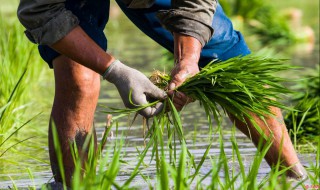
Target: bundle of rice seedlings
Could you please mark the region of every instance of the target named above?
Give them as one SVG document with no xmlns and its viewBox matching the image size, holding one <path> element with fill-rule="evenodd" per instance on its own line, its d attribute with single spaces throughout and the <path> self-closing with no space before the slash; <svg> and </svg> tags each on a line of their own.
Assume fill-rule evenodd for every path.
<svg viewBox="0 0 320 190">
<path fill-rule="evenodd" d="M 221 115 L 218 105 L 220 105 L 224 111 L 232 114 L 245 123 L 245 118 L 251 118 L 251 113 L 257 114 L 257 115 L 262 117 L 271 114 L 269 108 L 271 106 L 275 106 L 281 108 L 288 109 L 288 107 L 277 101 L 282 95 L 291 92 L 279 83 L 287 80 L 278 76 L 274 75 L 277 72 L 292 68 L 282 62 L 285 60 L 269 58 L 263 58 L 250 55 L 249 56 L 232 58 L 226 61 L 218 62 L 211 62 L 206 66 L 196 75 L 188 79 L 180 86 L 176 90 L 184 93 L 188 96 L 200 102 L 201 106 L 203 106 L 208 116 L 213 115 L 216 121 L 218 121 Z M 156 70 L 150 78 L 155 84 L 161 88 L 167 87 L 171 77 Z"/>
<path fill-rule="evenodd" d="M 285 119 L 287 127 L 290 133 L 289 134 L 296 145 L 296 141 L 311 140 L 320 135 L 320 96 L 319 98 L 320 90 L 320 85 L 319 66 L 315 70 L 306 76 L 306 79 L 301 81 L 296 88 L 297 92 L 296 96 L 293 100 L 294 105 L 295 103 L 294 109 L 286 114 Z"/>
<path fill-rule="evenodd" d="M 279 74 L 275 75 L 275 73 L 293 68 L 293 67 L 283 63 L 284 59 L 263 58 L 257 56 L 249 55 L 244 57 L 237 57 L 224 61 L 213 61 L 203 68 L 194 76 L 189 78 L 180 86 L 176 90 L 184 93 L 191 98 L 199 101 L 201 106 L 204 108 L 211 133 L 213 118 L 219 124 L 221 123 L 222 115 L 227 113 L 231 114 L 241 121 L 246 123 L 248 118 L 257 130 L 265 137 L 259 126 L 257 126 L 252 117 L 253 113 L 263 118 L 266 116 L 273 116 L 268 107 L 273 106 L 290 110 L 290 108 L 277 101 L 290 91 L 280 83 L 288 80 L 279 76 Z M 160 88 L 165 89 L 172 78 L 167 74 L 156 71 L 151 75 L 150 80 Z M 123 109 L 109 108 L 113 111 L 104 111 L 104 113 L 115 114 L 119 114 L 119 116 L 112 117 L 117 119 L 145 108 L 146 107 L 155 105 L 158 101 L 131 109 Z M 157 117 L 169 117 L 165 111 Z"/>
<path fill-rule="evenodd" d="M 253 113 L 263 117 L 267 115 L 271 115 L 269 107 L 274 106 L 287 109 L 288 108 L 276 100 L 290 91 L 280 84 L 280 83 L 286 80 L 275 73 L 292 68 L 279 59 L 265 58 L 249 55 L 250 56 L 232 58 L 226 61 L 216 62 L 210 63 L 194 76 L 189 78 L 180 86 L 175 90 L 183 92 L 190 97 L 198 101 L 205 110 L 208 123 L 211 133 L 212 121 L 212 116 L 217 122 L 218 129 L 220 129 L 222 115 L 228 112 L 232 114 L 240 120 L 246 122 L 245 118 L 252 118 L 251 114 Z M 187 146 L 182 152 L 183 156 L 183 160 L 178 159 L 178 153 L 177 144 L 186 145 L 186 140 L 183 132 L 183 125 L 179 114 L 175 108 L 173 102 L 168 98 L 165 102 L 170 112 L 163 110 L 160 114 L 153 118 L 153 123 L 149 129 L 145 137 L 149 137 L 149 140 L 141 154 L 139 161 L 129 179 L 125 182 L 124 186 L 130 183 L 139 172 L 139 168 L 143 162 L 144 157 L 152 147 L 150 161 L 154 159 L 156 163 L 157 172 L 161 173 L 163 185 L 167 183 L 167 169 L 182 165 L 188 156 L 190 161 L 189 166 L 195 168 L 194 176 L 198 175 L 202 165 L 210 151 L 211 143 L 207 148 L 199 164 L 195 162 L 194 156 Z M 171 77 L 167 74 L 156 71 L 151 75 L 150 80 L 164 90 L 170 82 Z M 107 113 L 125 115 L 135 112 L 148 106 L 151 106 L 158 102 L 153 102 L 148 105 L 144 105 L 133 109 L 117 109 L 111 108 L 113 111 Z M 165 160 L 163 152 L 164 149 L 163 136 L 167 132 L 167 148 L 171 167 L 160 169 L 164 166 Z M 177 182 L 187 177 L 177 177 Z M 256 125 L 257 130 L 263 135 L 260 128 Z M 210 138 L 208 142 L 213 142 Z M 190 183 L 194 180 L 193 176 Z M 211 139 L 214 136 L 209 135 Z M 223 147 L 223 142 L 220 146 Z M 180 169 L 179 172 L 184 172 Z"/>
</svg>

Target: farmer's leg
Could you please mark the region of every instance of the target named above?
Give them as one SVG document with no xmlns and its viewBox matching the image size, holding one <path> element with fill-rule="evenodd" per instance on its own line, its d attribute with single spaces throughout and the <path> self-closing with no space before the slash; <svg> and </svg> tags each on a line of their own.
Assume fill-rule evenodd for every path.
<svg viewBox="0 0 320 190">
<path fill-rule="evenodd" d="M 70 186 L 71 176 L 74 170 L 73 160 L 70 150 L 69 143 L 76 141 L 80 151 L 83 143 L 87 135 L 92 129 L 94 113 L 99 95 L 100 85 L 100 78 L 98 74 L 63 56 L 49 47 L 40 45 L 39 50 L 40 54 L 44 60 L 48 63 L 50 67 L 54 69 L 55 79 L 55 95 L 51 117 L 57 129 L 62 150 L 63 162 L 65 172 L 65 176 L 68 186 Z M 84 1 L 80 4 L 78 0 L 66 0 L 65 4 L 67 9 L 77 16 L 80 21 L 80 26 L 102 49 L 106 50 L 107 46 L 107 40 L 103 31 L 108 20 L 109 4 L 109 0 Z M 49 149 L 51 165 L 55 180 L 61 182 L 61 177 L 55 152 L 53 146 L 53 140 L 50 125 L 49 132 Z M 84 156 L 83 160 L 85 160 L 85 151 Z"/>
<path fill-rule="evenodd" d="M 67 185 L 70 186 L 70 182 L 74 169 L 74 165 L 70 149 L 70 145 L 75 141 L 76 142 L 80 152 L 80 157 L 82 154 L 84 161 L 86 157 L 86 152 L 81 152 L 82 146 L 87 136 L 92 130 L 94 114 L 98 99 L 100 87 L 100 76 L 90 69 L 86 68 L 64 56 L 59 56 L 53 61 L 53 65 L 55 78 L 55 93 L 51 116 L 52 121 L 56 127 L 59 137 Z M 56 181 L 62 181 L 57 160 L 57 156 L 54 147 L 52 133 L 52 125 L 49 126 L 49 151 L 52 170 Z"/>
<path fill-rule="evenodd" d="M 231 22 L 224 13 L 220 5 L 218 5 L 212 24 L 215 32 L 212 38 L 207 45 L 205 45 L 201 53 L 199 64 L 201 68 L 214 59 L 225 60 L 233 57 L 250 54 L 250 51 L 245 42 L 242 35 L 237 31 L 234 30 Z M 161 24 L 156 16 L 157 10 L 170 9 L 170 0 L 158 0 L 155 5 L 148 9 L 141 9 L 137 10 L 133 9 L 128 9 L 119 1 L 117 1 L 119 5 L 131 21 L 139 27 L 145 34 L 170 51 L 173 52 L 173 38 L 171 33 L 161 27 Z M 284 124 L 280 124 L 276 118 L 282 118 L 280 110 L 277 108 L 270 108 L 277 113 L 277 117 L 273 118 L 271 117 L 267 119 L 267 122 L 272 131 L 272 133 L 276 139 L 266 157 L 267 162 L 271 165 L 275 163 L 274 152 L 279 152 L 280 148 L 281 137 L 283 137 L 283 146 L 288 148 L 283 153 L 279 153 L 283 159 L 286 166 L 290 166 L 298 162 L 297 156 L 295 151 L 293 148 Z M 253 141 L 257 145 L 260 138 L 259 134 L 254 132 L 255 128 L 250 125 L 248 126 L 254 137 Z M 263 129 L 263 131 L 268 131 L 268 127 L 256 117 L 255 117 Z M 240 122 L 236 122 L 237 126 L 241 131 L 246 132 L 244 127 Z M 297 164 L 297 167 L 292 170 L 298 173 L 301 173 L 299 168 L 302 168 L 300 164 Z"/>
<path fill-rule="evenodd" d="M 263 122 L 257 115 L 251 114 L 255 121 L 262 130 L 268 137 L 272 137 L 272 144 L 265 157 L 267 163 L 271 166 L 276 165 L 279 159 L 281 161 L 281 165 L 285 167 L 291 167 L 291 169 L 287 172 L 287 176 L 292 177 L 298 179 L 304 179 L 306 176 L 306 172 L 304 168 L 301 164 L 298 158 L 288 134 L 286 126 L 285 125 L 280 108 L 272 107 L 270 109 L 275 116 L 267 116 Z M 261 139 L 263 143 L 265 142 L 262 137 L 251 122 L 246 118 L 248 125 L 236 119 L 234 116 L 230 115 L 230 119 L 235 123 L 236 127 L 240 130 L 250 138 L 257 147 Z"/>
</svg>

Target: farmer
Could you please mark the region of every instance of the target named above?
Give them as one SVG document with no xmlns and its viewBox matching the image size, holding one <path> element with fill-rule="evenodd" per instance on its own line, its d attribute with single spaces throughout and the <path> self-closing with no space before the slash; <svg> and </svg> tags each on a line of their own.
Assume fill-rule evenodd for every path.
<svg viewBox="0 0 320 190">
<path fill-rule="evenodd" d="M 126 107 L 133 107 L 128 98 L 132 89 L 132 102 L 137 105 L 143 105 L 153 100 L 163 100 L 168 96 L 165 92 L 154 85 L 139 71 L 129 67 L 106 52 L 107 46 L 107 40 L 103 31 L 108 20 L 109 6 L 109 0 L 20 0 L 18 11 L 19 19 L 26 29 L 25 34 L 33 42 L 39 44 L 39 52 L 42 58 L 53 68 L 55 79 L 55 95 L 52 109 L 51 118 L 57 129 L 61 145 L 67 186 L 70 186 L 74 167 L 72 156 L 70 152 L 70 143 L 75 141 L 80 148 L 87 135 L 92 130 L 94 114 L 98 99 L 100 88 L 100 76 L 116 86 Z M 165 48 L 174 53 L 174 68 L 171 73 L 173 79 L 168 87 L 168 95 L 173 98 L 175 106 L 179 110 L 190 101 L 183 93 L 172 91 L 189 77 L 198 73 L 200 68 L 214 59 L 225 60 L 236 56 L 249 54 L 250 52 L 241 34 L 234 30 L 231 23 L 216 0 L 163 0 L 116 0 L 123 11 L 135 25 L 147 35 Z M 280 156 L 283 166 L 292 168 L 286 173 L 289 178 L 302 179 L 306 177 L 306 173 L 298 158 L 290 140 L 279 109 L 275 108 L 270 108 L 276 116 L 266 118 L 268 126 L 256 116 L 256 121 L 267 135 L 273 135 L 273 143 L 265 158 L 270 166 L 274 165 Z M 62 181 L 54 148 L 50 121 L 49 128 L 49 151 L 52 171 L 57 182 Z M 252 125 L 247 126 L 230 116 L 240 130 L 247 135 L 251 134 L 253 142 L 257 145 L 261 137 Z M 161 111 L 163 107 L 162 102 L 157 105 L 143 109 L 139 113 L 146 117 L 152 117 Z M 282 141 L 284 146 L 279 147 Z"/>
</svg>

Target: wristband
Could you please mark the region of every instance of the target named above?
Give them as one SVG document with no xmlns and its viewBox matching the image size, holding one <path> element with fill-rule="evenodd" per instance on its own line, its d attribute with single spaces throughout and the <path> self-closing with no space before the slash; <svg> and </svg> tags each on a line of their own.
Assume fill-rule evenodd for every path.
<svg viewBox="0 0 320 190">
<path fill-rule="evenodd" d="M 110 65 L 102 75 L 103 79 L 106 79 L 108 73 L 112 66 L 117 63 L 121 61 L 117 60 L 114 60 L 116 61 L 113 61 Z"/>
</svg>

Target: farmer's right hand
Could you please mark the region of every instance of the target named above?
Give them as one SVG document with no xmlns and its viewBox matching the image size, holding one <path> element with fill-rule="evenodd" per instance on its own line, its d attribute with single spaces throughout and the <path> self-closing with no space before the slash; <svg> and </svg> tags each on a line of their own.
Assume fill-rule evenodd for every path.
<svg viewBox="0 0 320 190">
<path fill-rule="evenodd" d="M 106 80 L 112 83 L 116 86 L 123 101 L 125 106 L 129 108 L 134 108 L 138 106 L 142 106 L 148 104 L 157 100 L 163 100 L 167 97 L 167 93 L 157 87 L 143 74 L 137 70 L 129 67 L 121 63 L 120 61 L 116 60 L 113 64 L 109 66 L 104 76 Z M 139 111 L 139 114 L 147 118 L 153 117 L 162 111 L 163 107 L 163 102 L 159 102 L 154 106 L 145 108 Z M 131 92 L 131 98 L 130 95 L 130 90 Z"/>
<path fill-rule="evenodd" d="M 179 111 L 186 105 L 192 101 L 192 99 L 181 92 L 179 92 L 175 89 L 178 87 L 188 78 L 193 76 L 199 72 L 198 62 L 200 57 L 200 53 L 202 48 L 200 41 L 195 38 L 191 36 L 186 35 L 177 33 L 174 32 L 174 48 L 175 66 L 171 73 L 172 79 L 168 87 L 169 91 L 168 93 L 170 97 L 172 97 L 175 108 Z"/>
</svg>

